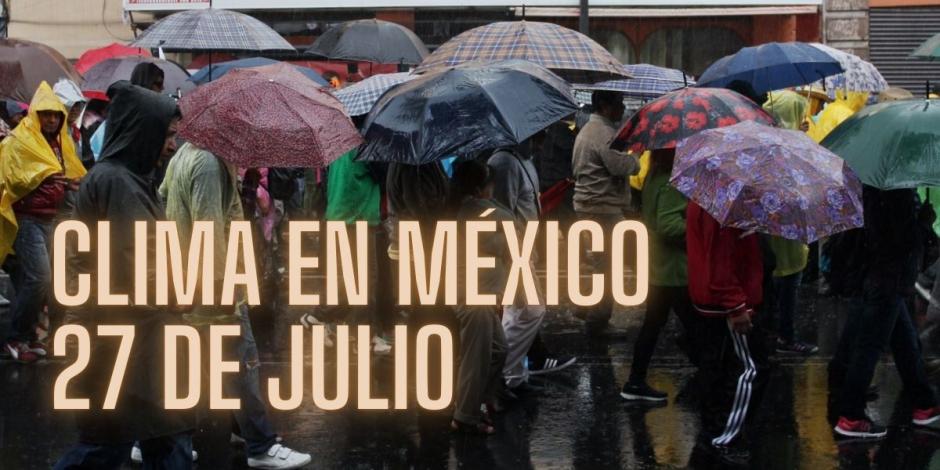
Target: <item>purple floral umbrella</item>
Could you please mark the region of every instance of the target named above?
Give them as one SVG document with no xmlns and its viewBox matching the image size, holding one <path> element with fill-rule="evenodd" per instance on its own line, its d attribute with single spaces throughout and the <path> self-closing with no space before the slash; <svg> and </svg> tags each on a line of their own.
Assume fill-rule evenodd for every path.
<svg viewBox="0 0 940 470">
<path fill-rule="evenodd" d="M 810 243 L 826 236 L 863 226 L 862 185 L 859 179 L 841 158 L 818 145 L 802 132 L 780 129 L 748 121 L 731 126 L 703 131 L 679 142 L 671 182 L 678 190 L 698 204 L 723 225 Z"/>
</svg>

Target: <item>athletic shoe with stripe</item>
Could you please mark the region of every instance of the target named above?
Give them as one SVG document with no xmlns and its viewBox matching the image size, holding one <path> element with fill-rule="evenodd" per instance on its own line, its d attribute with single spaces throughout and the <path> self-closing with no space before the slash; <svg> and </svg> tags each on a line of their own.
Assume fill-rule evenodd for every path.
<svg viewBox="0 0 940 470">
<path fill-rule="evenodd" d="M 867 418 L 856 420 L 852 420 L 845 417 L 841 417 L 834 428 L 834 432 L 839 435 L 851 438 L 874 439 L 882 439 L 887 433 L 887 429 L 883 426 L 877 424 Z"/>
<path fill-rule="evenodd" d="M 562 370 L 572 365 L 576 362 L 577 358 L 569 356 L 562 356 L 555 358 L 549 357 L 540 362 L 529 362 L 529 371 L 530 375 L 538 375 L 550 373 Z"/>
<path fill-rule="evenodd" d="M 923 426 L 928 426 L 933 425 L 939 421 L 940 421 L 940 406 L 930 407 L 932 408 L 919 409 L 915 409 L 912 414 L 912 421 L 914 425 Z"/>
<path fill-rule="evenodd" d="M 665 393 L 654 389 L 645 383 L 634 384 L 629 382 L 624 385 L 620 394 L 623 399 L 630 401 L 662 402 L 667 400 L 668 395 Z"/>
</svg>

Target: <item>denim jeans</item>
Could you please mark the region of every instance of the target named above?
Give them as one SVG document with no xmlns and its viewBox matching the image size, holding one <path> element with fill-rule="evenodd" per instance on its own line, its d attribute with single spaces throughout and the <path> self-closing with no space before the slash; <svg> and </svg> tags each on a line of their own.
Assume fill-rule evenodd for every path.
<svg viewBox="0 0 940 470">
<path fill-rule="evenodd" d="M 28 217 L 18 217 L 18 231 L 14 242 L 17 264 L 11 277 L 15 292 L 10 308 L 11 326 L 9 341 L 34 341 L 36 337 L 36 327 L 39 320 L 39 315 L 46 303 L 51 284 L 51 269 L 49 251 L 49 238 L 52 224 Z"/>
<path fill-rule="evenodd" d="M 854 342 L 849 338 L 851 351 L 839 402 L 840 415 L 854 420 L 865 417 L 865 396 L 881 354 L 886 347 L 890 346 L 896 367 L 906 390 L 911 393 L 915 408 L 924 408 L 936 406 L 936 399 L 927 379 L 919 339 L 902 296 L 890 290 L 866 285 L 864 297 L 854 299 L 849 319 L 857 322 L 857 330 L 848 332 L 855 336 Z"/>
<path fill-rule="evenodd" d="M 101 444 L 80 443 L 70 449 L 54 466 L 54 470 L 99 470 L 120 469 L 129 458 L 133 443 L 129 443 Z M 192 438 L 190 433 L 182 433 L 173 435 L 155 438 L 141 441 L 140 446 L 143 459 L 143 470 L 185 470 L 193 468 L 192 455 Z"/>
<path fill-rule="evenodd" d="M 260 368 L 260 362 L 256 343 L 253 335 L 247 307 L 244 303 L 240 307 L 241 329 L 241 337 L 237 348 L 240 364 L 239 374 L 226 374 L 228 379 L 223 387 L 227 396 L 237 397 L 241 399 L 241 408 L 233 411 L 233 416 L 239 429 L 238 433 L 246 442 L 246 450 L 248 455 L 256 455 L 264 453 L 276 442 L 276 437 L 267 414 L 265 403 L 261 396 L 259 372 Z"/>
<path fill-rule="evenodd" d="M 777 318 L 777 331 L 780 338 L 788 343 L 794 342 L 794 317 L 798 303 L 798 295 L 803 273 L 799 272 L 786 276 L 773 278 L 773 285 L 775 293 L 775 298 Z"/>
</svg>

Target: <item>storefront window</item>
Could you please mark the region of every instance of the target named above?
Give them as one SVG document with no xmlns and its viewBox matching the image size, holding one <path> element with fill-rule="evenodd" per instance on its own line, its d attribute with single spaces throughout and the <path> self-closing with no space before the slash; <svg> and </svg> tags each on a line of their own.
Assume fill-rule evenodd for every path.
<svg viewBox="0 0 940 470">
<path fill-rule="evenodd" d="M 679 69 L 698 77 L 711 63 L 724 56 L 734 53 L 746 45 L 734 31 L 722 28 L 668 28 L 658 30 L 651 34 L 642 45 L 640 52 L 639 62 Z"/>
<path fill-rule="evenodd" d="M 630 40 L 622 33 L 615 31 L 607 31 L 601 30 L 590 34 L 592 38 L 609 51 L 619 60 L 625 64 L 635 63 L 636 56 L 634 46 Z"/>
</svg>

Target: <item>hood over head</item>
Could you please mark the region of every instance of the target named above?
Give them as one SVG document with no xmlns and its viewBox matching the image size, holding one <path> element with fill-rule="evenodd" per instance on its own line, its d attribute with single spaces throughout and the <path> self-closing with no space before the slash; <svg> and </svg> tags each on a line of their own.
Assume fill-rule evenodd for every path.
<svg viewBox="0 0 940 470">
<path fill-rule="evenodd" d="M 175 100 L 171 98 L 122 80 L 115 83 L 109 88 L 107 93 L 110 100 L 104 144 L 100 161 L 104 161 L 108 159 L 117 160 L 139 175 L 147 175 L 153 170 L 160 156 L 166 137 L 168 127 L 174 117 L 180 117 L 180 112 Z"/>
<path fill-rule="evenodd" d="M 47 82 L 43 81 L 40 85 L 34 95 L 29 105 L 27 116 L 24 120 L 23 124 L 41 135 L 41 125 L 38 116 L 39 111 L 50 111 L 62 113 L 62 127 L 64 127 L 65 120 L 68 114 L 68 110 L 55 94 Z"/>
<path fill-rule="evenodd" d="M 787 90 L 774 92 L 769 93 L 769 99 L 762 107 L 774 117 L 781 127 L 792 130 L 799 130 L 801 125 L 806 118 L 806 112 L 809 102 L 805 97 L 793 91 Z"/>
</svg>

